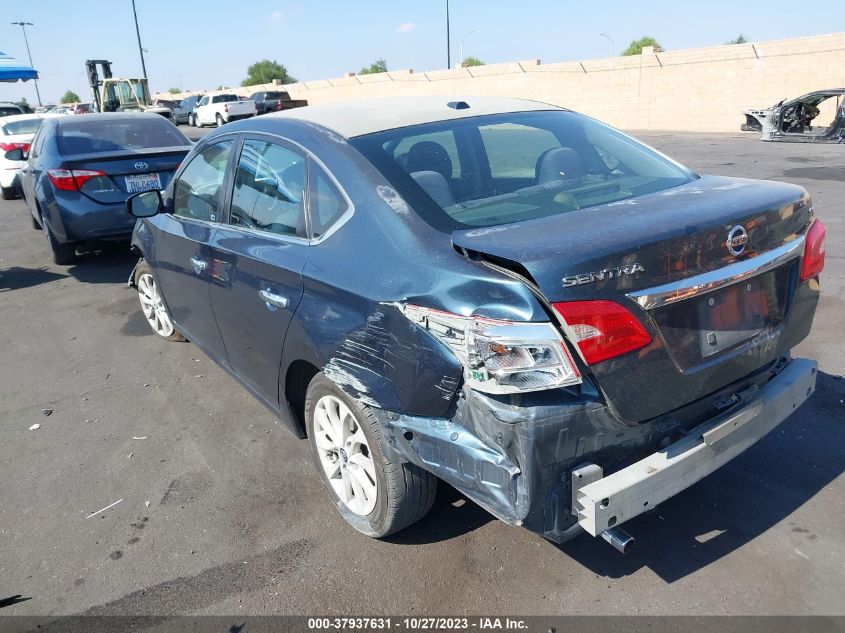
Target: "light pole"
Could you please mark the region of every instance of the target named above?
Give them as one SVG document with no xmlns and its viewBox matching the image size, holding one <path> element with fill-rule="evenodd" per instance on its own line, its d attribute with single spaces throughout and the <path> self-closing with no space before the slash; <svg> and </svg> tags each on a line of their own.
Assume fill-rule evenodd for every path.
<svg viewBox="0 0 845 633">
<path fill-rule="evenodd" d="M 463 47 L 464 39 L 478 32 L 477 30 L 473 30 L 463 35 L 460 41 L 460 63 L 463 64 L 465 58 L 464 57 Z"/>
<path fill-rule="evenodd" d="M 610 43 L 610 56 L 613 57 L 614 55 L 614 42 L 612 38 L 608 35 L 604 33 L 600 33 L 599 35 L 604 37 L 607 38 Z"/>
<path fill-rule="evenodd" d="M 34 26 L 34 24 L 29 22 L 20 21 L 16 22 L 13 22 L 10 24 L 22 26 L 21 27 L 25 41 L 30 67 L 34 68 L 31 56 L 30 48 L 28 42 L 26 31 L 26 26 Z M 37 77 L 34 81 L 36 92 L 38 104 L 39 106 L 43 106 L 42 105 L 38 83 Z"/>
<path fill-rule="evenodd" d="M 141 58 L 142 70 L 144 79 L 147 79 L 147 74 L 145 65 L 144 54 L 144 50 L 142 46 L 140 32 L 138 22 L 136 9 L 135 4 L 135 0 L 132 0 L 133 15 L 134 17 L 136 32 L 140 57 Z"/>
<path fill-rule="evenodd" d="M 450 30 L 449 7 L 449 0 L 446 0 L 446 29 L 447 51 L 447 69 L 451 69 L 450 37 Z"/>
</svg>

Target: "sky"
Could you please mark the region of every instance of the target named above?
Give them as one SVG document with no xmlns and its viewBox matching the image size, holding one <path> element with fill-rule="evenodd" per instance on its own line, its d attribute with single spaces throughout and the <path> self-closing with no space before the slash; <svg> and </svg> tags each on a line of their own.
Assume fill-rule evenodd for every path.
<svg viewBox="0 0 845 633">
<path fill-rule="evenodd" d="M 302 81 L 339 77 L 383 57 L 390 69 L 436 70 L 446 68 L 445 0 L 314 0 L 310 2 L 275 0 L 135 0 L 151 90 L 164 91 L 173 86 L 193 91 L 240 84 L 250 63 L 267 57 L 284 64 L 291 75 Z M 633 39 L 652 34 L 666 50 L 718 45 L 742 33 L 754 42 L 845 31 L 845 13 L 840 0 L 814 0 L 809 14 L 802 14 L 794 0 L 709 0 L 704 3 L 679 0 L 592 0 L 450 0 L 452 64 L 459 62 L 460 39 L 464 39 L 464 53 L 491 63 L 540 58 L 545 63 L 608 57 L 611 44 L 601 33 L 614 39 L 616 55 Z M 0 49 L 26 63 L 27 55 L 20 27 L 9 24 L 15 20 L 35 23 L 27 29 L 34 65 L 41 77 L 39 84 L 43 103 L 56 103 L 68 88 L 90 101 L 83 61 L 94 58 L 112 60 L 115 76 L 141 76 L 141 68 L 130 0 L 31 0 L 27 2 L 3 2 L 0 18 Z M 36 100 L 35 87 L 31 82 L 0 85 L 0 101 Z"/>
</svg>

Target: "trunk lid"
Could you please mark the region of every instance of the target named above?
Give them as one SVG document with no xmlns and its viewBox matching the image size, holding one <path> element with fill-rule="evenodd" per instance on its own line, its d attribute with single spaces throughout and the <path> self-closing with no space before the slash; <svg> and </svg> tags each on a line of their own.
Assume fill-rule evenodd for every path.
<svg viewBox="0 0 845 633">
<path fill-rule="evenodd" d="M 798 259 L 787 244 L 803 235 L 811 218 L 810 200 L 803 188 L 783 183 L 706 176 L 682 186 L 628 200 L 508 225 L 455 231 L 452 236 L 454 245 L 528 276 L 550 303 L 561 301 L 611 300 L 627 308 L 649 332 L 653 342 L 640 350 L 592 365 L 590 369 L 612 408 L 624 419 L 638 423 L 692 402 L 738 380 L 785 353 L 777 339 L 787 324 L 791 297 L 797 283 Z M 779 249 L 791 251 L 784 262 L 765 273 L 742 277 L 742 282 L 665 305 L 650 305 L 629 295 L 711 272 L 718 279 L 719 270 Z M 738 225 L 748 234 L 744 251 L 735 256 L 727 247 L 728 235 Z"/>
<path fill-rule="evenodd" d="M 125 150 L 65 156 L 63 162 L 63 169 L 102 171 L 106 175 L 87 179 L 79 191 L 93 200 L 105 204 L 112 204 L 125 201 L 130 195 L 146 188 L 166 189 L 175 171 L 189 151 L 189 148 L 181 149 L 168 148 L 160 150 Z"/>
</svg>

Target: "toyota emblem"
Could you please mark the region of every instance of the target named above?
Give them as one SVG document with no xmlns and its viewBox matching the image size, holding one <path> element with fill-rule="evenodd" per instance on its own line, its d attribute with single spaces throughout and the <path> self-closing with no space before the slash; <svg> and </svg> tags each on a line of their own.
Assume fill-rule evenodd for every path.
<svg viewBox="0 0 845 633">
<path fill-rule="evenodd" d="M 138 170 L 147 170 L 149 166 L 147 165 L 149 164 L 143 161 L 139 161 L 134 164 L 134 167 Z"/>
<path fill-rule="evenodd" d="M 741 255 L 746 249 L 748 241 L 748 235 L 743 226 L 737 225 L 732 228 L 728 234 L 726 245 L 730 253 L 735 256 Z"/>
</svg>

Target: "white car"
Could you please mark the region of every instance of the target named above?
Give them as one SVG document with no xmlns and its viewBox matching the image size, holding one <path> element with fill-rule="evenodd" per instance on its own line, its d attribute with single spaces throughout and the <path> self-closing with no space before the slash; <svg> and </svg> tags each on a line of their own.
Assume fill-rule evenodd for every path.
<svg viewBox="0 0 845 633">
<path fill-rule="evenodd" d="M 198 127 L 215 124 L 220 126 L 231 121 L 256 116 L 257 112 L 255 102 L 251 100 L 242 101 L 234 94 L 219 94 L 215 95 L 206 95 L 197 103 L 190 123 Z"/>
<path fill-rule="evenodd" d="M 30 144 L 42 120 L 47 117 L 56 116 L 50 113 L 41 113 L 39 114 L 25 114 L 8 116 L 0 118 L 0 196 L 5 200 L 11 200 L 17 196 L 16 183 L 20 169 L 25 165 L 26 161 L 19 161 L 9 160 L 4 157 L 7 152 L 20 147 L 25 153 L 29 151 Z"/>
</svg>

